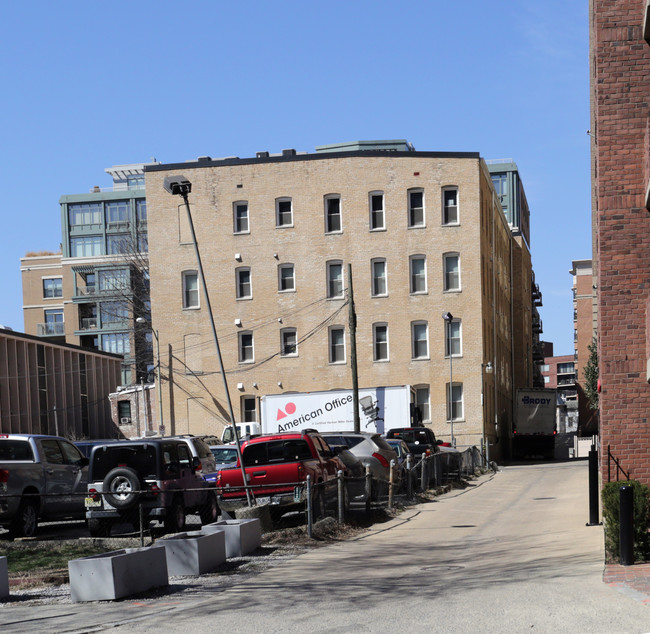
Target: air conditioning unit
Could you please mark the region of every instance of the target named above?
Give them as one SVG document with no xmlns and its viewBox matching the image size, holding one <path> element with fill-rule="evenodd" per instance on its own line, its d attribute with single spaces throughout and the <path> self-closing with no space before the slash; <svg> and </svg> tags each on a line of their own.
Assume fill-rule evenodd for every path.
<svg viewBox="0 0 650 634">
<path fill-rule="evenodd" d="M 129 417 L 121 417 L 120 420 L 120 424 L 128 424 L 131 422 L 131 418 Z"/>
</svg>

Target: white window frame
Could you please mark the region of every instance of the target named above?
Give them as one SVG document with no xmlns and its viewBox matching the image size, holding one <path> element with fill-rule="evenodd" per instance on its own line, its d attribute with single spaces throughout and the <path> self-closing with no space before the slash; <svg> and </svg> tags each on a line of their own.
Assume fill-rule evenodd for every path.
<svg viewBox="0 0 650 634">
<path fill-rule="evenodd" d="M 254 337 L 252 331 L 243 331 L 238 333 L 238 359 L 240 364 L 254 363 Z M 247 354 L 250 349 L 250 358 L 247 357 Z M 250 345 L 247 343 L 250 337 Z"/>
<path fill-rule="evenodd" d="M 444 254 L 443 255 L 443 290 L 446 292 L 461 292 L 461 262 L 460 253 L 456 252 L 449 252 Z M 457 262 L 457 273 L 452 273 L 449 269 L 449 261 L 456 258 Z M 450 285 L 451 280 L 450 275 L 457 275 L 457 286 Z"/>
<path fill-rule="evenodd" d="M 343 232 L 342 213 L 341 198 L 340 194 L 329 194 L 324 197 L 324 208 L 325 230 L 325 234 L 338 234 Z M 330 206 L 332 201 L 338 201 L 338 211 L 334 214 L 330 208 Z M 332 227 L 332 220 L 338 218 L 338 227 Z"/>
<path fill-rule="evenodd" d="M 416 254 L 409 257 L 409 282 L 410 286 L 409 290 L 411 295 L 427 294 L 428 290 L 427 271 L 427 260 L 426 255 L 420 254 Z M 419 261 L 423 261 L 423 272 L 421 275 L 422 281 L 423 279 L 424 288 L 420 290 L 416 289 L 416 281 L 420 279 L 420 274 L 416 278 L 416 274 L 414 271 L 414 261 Z"/>
<path fill-rule="evenodd" d="M 236 269 L 236 300 L 245 300 L 252 299 L 253 295 L 252 288 L 252 275 L 250 267 L 240 267 Z M 242 281 L 242 275 L 246 273 L 248 274 L 248 283 Z M 246 284 L 248 287 L 248 291 L 246 294 L 245 289 Z"/>
<path fill-rule="evenodd" d="M 241 397 L 240 402 L 241 420 L 244 422 L 257 422 L 257 400 L 255 396 L 245 395 Z M 251 419 L 249 414 L 252 412 L 255 417 Z M 252 403 L 253 407 L 247 407 L 247 403 Z"/>
<path fill-rule="evenodd" d="M 419 320 L 411 322 L 411 348 L 412 360 L 427 360 L 430 358 L 429 347 L 429 339 L 428 322 L 425 320 Z M 418 353 L 418 349 L 423 341 L 426 348 L 425 355 Z M 416 336 L 416 331 L 418 335 L 424 328 L 424 337 Z"/>
<path fill-rule="evenodd" d="M 369 225 L 370 231 L 386 231 L 385 195 L 383 191 L 371 191 L 369 194 Z M 381 210 L 374 210 L 373 202 L 376 197 L 381 197 Z M 381 219 L 381 224 L 374 223 L 379 216 Z"/>
<path fill-rule="evenodd" d="M 451 411 L 453 415 L 453 419 L 450 415 L 449 391 L 449 385 L 448 381 L 445 385 L 446 397 L 446 412 L 447 422 L 453 421 L 455 422 L 464 420 L 464 404 L 463 402 L 464 396 L 463 382 L 452 382 L 452 407 Z"/>
<path fill-rule="evenodd" d="M 422 228 L 426 226 L 426 212 L 425 193 L 423 188 L 412 188 L 407 191 L 408 223 L 408 228 Z M 422 207 L 416 207 L 412 206 L 412 194 L 421 194 L 422 198 Z M 415 222 L 414 214 L 416 209 L 421 209 L 421 222 Z"/>
<path fill-rule="evenodd" d="M 462 357 L 462 320 L 453 318 L 451 321 L 445 320 L 444 322 L 445 336 L 445 358 L 449 358 L 450 350 L 450 342 L 452 349 L 452 357 Z M 458 350 L 454 353 L 455 343 L 457 342 Z M 451 342 L 450 339 L 450 333 L 451 335 Z"/>
<path fill-rule="evenodd" d="M 345 281 L 343 266 L 343 262 L 340 260 L 333 260 L 326 263 L 326 273 L 327 295 L 327 299 L 340 299 L 344 297 Z M 332 277 L 331 272 L 334 267 L 340 267 L 340 292 L 335 294 L 333 291 L 333 283 L 334 281 Z"/>
<path fill-rule="evenodd" d="M 285 357 L 298 357 L 298 346 L 297 329 L 292 327 L 287 328 L 280 329 L 280 339 L 281 351 L 280 356 Z M 287 342 L 286 338 L 293 335 L 294 344 L 288 344 L 293 346 L 294 350 L 293 352 L 285 352 L 288 348 Z"/>
<path fill-rule="evenodd" d="M 460 216 L 459 193 L 459 188 L 456 186 L 447 186 L 442 189 L 441 197 L 442 196 L 441 204 L 442 210 L 442 226 L 456 226 L 460 225 Z M 452 221 L 449 220 L 448 213 L 452 206 L 446 205 L 446 194 L 449 192 L 455 192 L 455 201 L 456 199 L 455 211 L 456 219 Z"/>
<path fill-rule="evenodd" d="M 276 223 L 276 228 L 288 228 L 294 226 L 293 211 L 293 205 L 291 197 L 280 197 L 275 199 Z M 281 223 L 280 204 L 288 202 L 290 207 L 290 222 L 286 223 Z"/>
<path fill-rule="evenodd" d="M 336 325 L 328 327 L 328 348 L 329 364 L 346 364 L 346 349 L 345 330 L 344 326 Z M 341 334 L 342 340 L 341 342 L 337 341 L 335 342 L 333 338 L 335 332 Z M 336 354 L 339 350 L 342 350 L 342 359 Z"/>
<path fill-rule="evenodd" d="M 373 362 L 389 362 L 389 331 L 387 322 L 378 322 L 373 324 Z M 383 331 L 385 338 L 381 341 L 377 335 L 379 330 Z M 379 354 L 382 352 L 382 348 L 386 348 L 384 354 Z"/>
<path fill-rule="evenodd" d="M 292 292 L 296 292 L 295 265 L 292 263 L 285 263 L 278 265 L 278 292 L 285 293 Z M 283 272 L 291 270 L 291 277 L 283 277 Z M 283 282 L 286 282 L 290 280 L 292 285 L 289 287 L 283 288 Z"/>
<path fill-rule="evenodd" d="M 234 234 L 250 234 L 250 224 L 249 207 L 247 201 L 237 201 L 233 203 L 233 230 Z M 240 226 L 242 223 L 238 214 L 239 208 L 245 206 L 245 221 L 246 227 L 245 229 Z"/>
<path fill-rule="evenodd" d="M 198 271 L 194 270 L 187 270 L 181 272 L 182 280 L 182 305 L 183 309 L 190 310 L 200 309 L 200 288 Z M 187 279 L 191 277 L 196 279 L 196 288 L 190 289 L 187 284 Z M 196 294 L 195 298 L 192 297 Z"/>
<path fill-rule="evenodd" d="M 371 297 L 383 297 L 388 296 L 387 267 L 386 258 L 375 258 L 371 260 Z M 376 267 L 379 265 L 383 265 L 383 275 L 377 275 Z M 383 291 L 379 286 L 383 283 Z"/>
<path fill-rule="evenodd" d="M 59 299 L 63 297 L 63 280 L 61 276 L 53 276 L 51 277 L 42 277 L 42 283 L 43 299 Z M 60 292 L 57 294 L 53 292 L 52 294 L 47 294 L 46 283 L 53 285 L 51 290 L 55 291 L 58 288 Z M 54 283 L 58 281 L 61 282 L 57 285 Z"/>
</svg>

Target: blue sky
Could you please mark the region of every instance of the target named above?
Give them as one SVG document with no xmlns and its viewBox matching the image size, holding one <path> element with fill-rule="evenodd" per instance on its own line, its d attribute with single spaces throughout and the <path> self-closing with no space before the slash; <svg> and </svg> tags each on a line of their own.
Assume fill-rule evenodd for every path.
<svg viewBox="0 0 650 634">
<path fill-rule="evenodd" d="M 150 161 L 179 162 L 202 156 L 253 156 L 256 151 L 289 148 L 312 152 L 317 145 L 366 139 L 407 139 L 420 151 L 478 151 L 485 158 L 513 158 L 520 169 L 531 211 L 531 246 L 536 277 L 543 294 L 543 339 L 554 342 L 556 355 L 574 352 L 570 271 L 572 260 L 591 258 L 588 61 L 588 3 L 547 0 L 543 3 L 509 0 L 350 1 L 151 1 L 101 3 L 84 1 L 7 3 L 3 9 L 0 76 L 3 88 L 0 113 L 4 123 L 0 173 L 5 185 L 0 257 L 2 261 L 0 324 L 23 330 L 20 260 L 28 251 L 57 250 L 61 239 L 58 197 L 112 184 L 104 169 L 112 165 Z"/>
</svg>

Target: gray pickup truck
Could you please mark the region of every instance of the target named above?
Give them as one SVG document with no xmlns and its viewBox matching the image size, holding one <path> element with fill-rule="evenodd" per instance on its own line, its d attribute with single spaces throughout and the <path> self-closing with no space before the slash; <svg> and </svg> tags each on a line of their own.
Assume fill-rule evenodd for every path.
<svg viewBox="0 0 650 634">
<path fill-rule="evenodd" d="M 12 434 L 0 434 L 0 526 L 9 530 L 11 537 L 31 537 L 35 535 L 39 520 L 85 519 L 85 496 L 87 488 L 87 470 L 88 460 L 71 442 L 56 436 Z"/>
</svg>

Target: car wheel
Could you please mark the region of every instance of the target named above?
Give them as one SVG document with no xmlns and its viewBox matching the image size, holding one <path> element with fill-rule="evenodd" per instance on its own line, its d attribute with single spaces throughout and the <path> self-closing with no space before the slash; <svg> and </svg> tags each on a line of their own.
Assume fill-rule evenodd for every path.
<svg viewBox="0 0 650 634">
<path fill-rule="evenodd" d="M 114 508 L 123 509 L 129 508 L 135 505 L 139 497 L 141 489 L 141 484 L 140 479 L 136 471 L 127 467 L 118 467 L 111 470 L 106 476 L 103 482 L 104 499 Z"/>
<path fill-rule="evenodd" d="M 177 533 L 182 531 L 185 525 L 185 510 L 180 498 L 175 498 L 172 503 L 165 518 L 165 529 L 169 532 Z"/>
<path fill-rule="evenodd" d="M 92 537 L 106 537 L 110 536 L 111 528 L 111 521 L 94 518 L 89 519 L 87 523 L 89 532 Z"/>
<path fill-rule="evenodd" d="M 10 527 L 9 531 L 12 538 L 19 537 L 33 537 L 36 535 L 38 523 L 38 507 L 36 502 L 23 500 L 19 507 L 16 515 Z"/>
<path fill-rule="evenodd" d="M 206 502 L 201 506 L 199 514 L 203 525 L 213 523 L 219 518 L 220 512 L 216 497 L 213 493 L 209 493 Z"/>
</svg>

